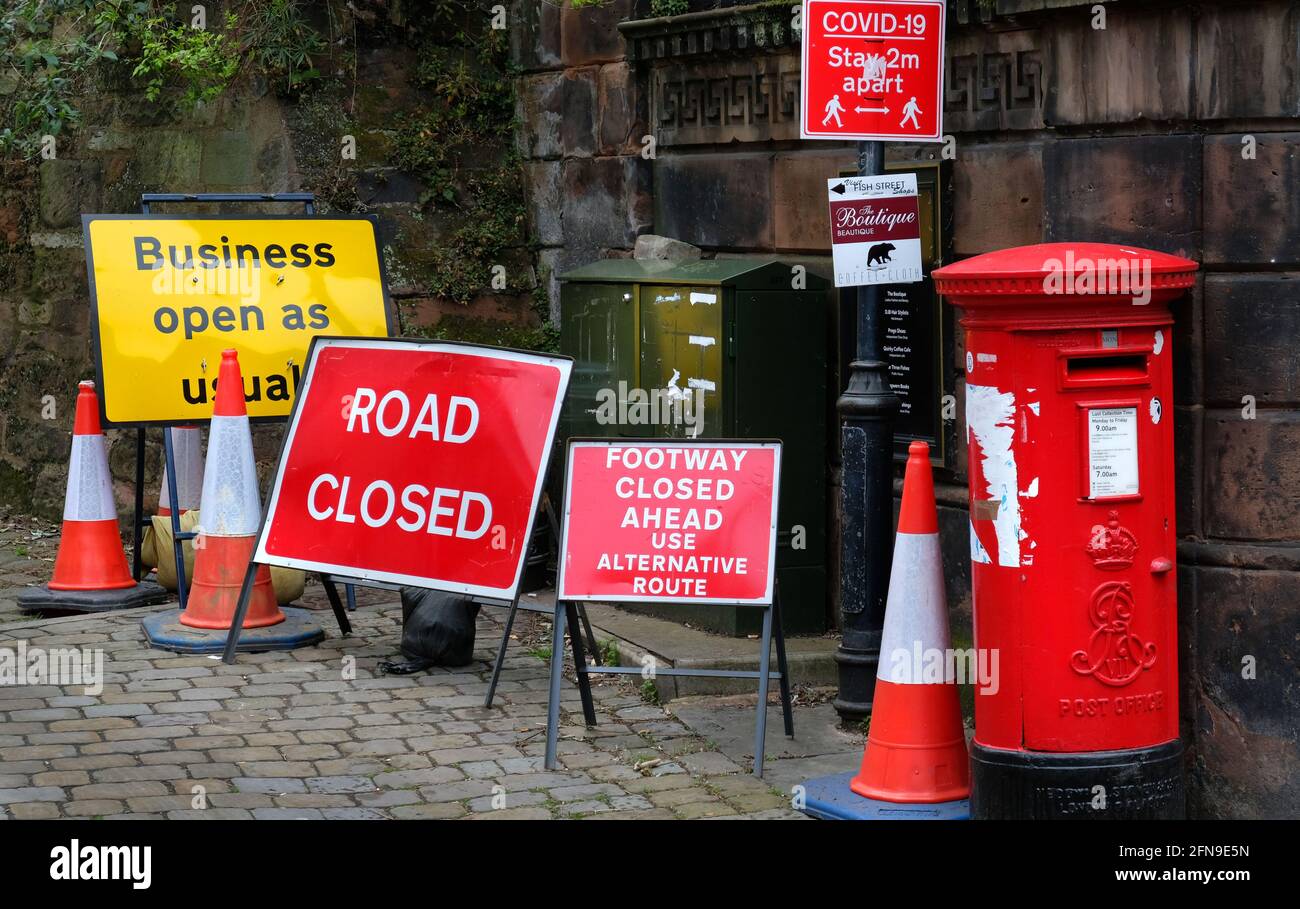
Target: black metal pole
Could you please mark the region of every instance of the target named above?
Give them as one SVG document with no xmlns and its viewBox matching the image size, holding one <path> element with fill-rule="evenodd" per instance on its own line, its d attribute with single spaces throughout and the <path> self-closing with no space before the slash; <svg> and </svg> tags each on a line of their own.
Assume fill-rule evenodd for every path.
<svg viewBox="0 0 1300 909">
<path fill-rule="evenodd" d="M 839 691 L 833 705 L 843 722 L 857 722 L 871 715 L 892 554 L 892 483 L 893 425 L 900 403 L 889 387 L 881 349 L 878 286 L 860 286 L 857 290 L 856 352 L 847 386 L 836 405 L 841 418 L 842 467 L 840 528 L 841 534 L 840 590 L 841 640 L 834 657 L 838 665 Z M 884 157 L 883 142 L 861 142 L 858 147 L 860 177 L 883 173 Z"/>
<path fill-rule="evenodd" d="M 186 536 L 181 530 L 180 517 L 182 506 L 179 499 L 172 427 L 168 426 L 163 429 L 167 488 L 170 505 L 170 518 L 173 540 L 173 556 L 176 574 L 179 610 L 183 613 L 187 605 L 187 582 L 184 559 L 183 542 Z M 165 557 L 160 550 L 156 555 L 159 562 Z"/>
</svg>

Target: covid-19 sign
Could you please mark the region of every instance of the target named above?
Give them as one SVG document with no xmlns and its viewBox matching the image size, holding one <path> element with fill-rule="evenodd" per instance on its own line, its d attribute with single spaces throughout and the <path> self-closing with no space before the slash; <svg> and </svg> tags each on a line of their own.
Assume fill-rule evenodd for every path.
<svg viewBox="0 0 1300 909">
<path fill-rule="evenodd" d="M 239 350 L 249 415 L 254 418 L 287 417 L 301 377 L 307 349 L 313 336 L 388 336 L 393 328 L 373 219 L 361 217 L 328 217 L 83 215 L 101 405 L 105 421 L 117 425 L 172 424 L 205 421 L 211 416 L 221 350 Z"/>
</svg>

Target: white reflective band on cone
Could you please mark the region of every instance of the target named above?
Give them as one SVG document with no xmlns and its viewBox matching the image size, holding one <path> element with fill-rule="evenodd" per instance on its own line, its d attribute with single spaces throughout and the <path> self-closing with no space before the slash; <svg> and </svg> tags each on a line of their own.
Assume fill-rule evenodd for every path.
<svg viewBox="0 0 1300 909">
<path fill-rule="evenodd" d="M 64 521 L 88 521 L 117 520 L 117 514 L 114 502 L 104 439 L 102 435 L 79 435 L 73 434 L 63 517 Z"/>
<path fill-rule="evenodd" d="M 877 679 L 900 684 L 919 684 L 925 682 L 916 661 L 926 659 L 928 651 L 938 650 L 944 660 L 946 682 L 954 681 L 953 663 L 946 658 L 950 643 L 938 534 L 916 534 L 901 532 L 896 535 Z"/>
<path fill-rule="evenodd" d="M 204 464 L 201 446 L 201 429 L 178 429 L 172 428 L 173 457 L 178 473 L 176 481 L 181 510 L 195 510 L 200 508 L 204 477 Z M 162 485 L 159 503 L 160 508 L 171 508 L 167 469 L 164 462 Z"/>
<path fill-rule="evenodd" d="M 216 536 L 251 536 L 257 534 L 261 519 L 261 503 L 248 419 L 244 416 L 214 416 L 210 422 L 207 461 L 202 489 L 200 526 L 202 534 Z"/>
</svg>

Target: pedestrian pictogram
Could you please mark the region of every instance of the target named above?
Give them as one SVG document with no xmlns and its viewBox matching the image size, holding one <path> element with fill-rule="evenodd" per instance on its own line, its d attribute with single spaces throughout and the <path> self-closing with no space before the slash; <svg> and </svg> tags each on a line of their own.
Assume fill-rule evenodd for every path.
<svg viewBox="0 0 1300 909">
<path fill-rule="evenodd" d="M 803 15 L 802 94 L 801 137 L 805 139 L 942 141 L 942 82 L 945 5 L 943 0 L 805 0 Z"/>
</svg>

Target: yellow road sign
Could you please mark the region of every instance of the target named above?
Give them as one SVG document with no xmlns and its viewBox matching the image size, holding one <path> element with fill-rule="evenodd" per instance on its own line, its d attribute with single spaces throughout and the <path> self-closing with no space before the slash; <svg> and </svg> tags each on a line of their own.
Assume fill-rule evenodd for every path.
<svg viewBox="0 0 1300 909">
<path fill-rule="evenodd" d="M 221 350 L 235 348 L 239 353 L 249 414 L 253 418 L 286 417 L 290 412 L 309 343 L 314 335 L 387 337 L 395 330 L 373 219 L 364 217 L 312 217 L 149 215 L 83 215 L 92 308 L 92 329 L 104 421 L 117 425 L 178 424 L 210 419 Z"/>
</svg>

